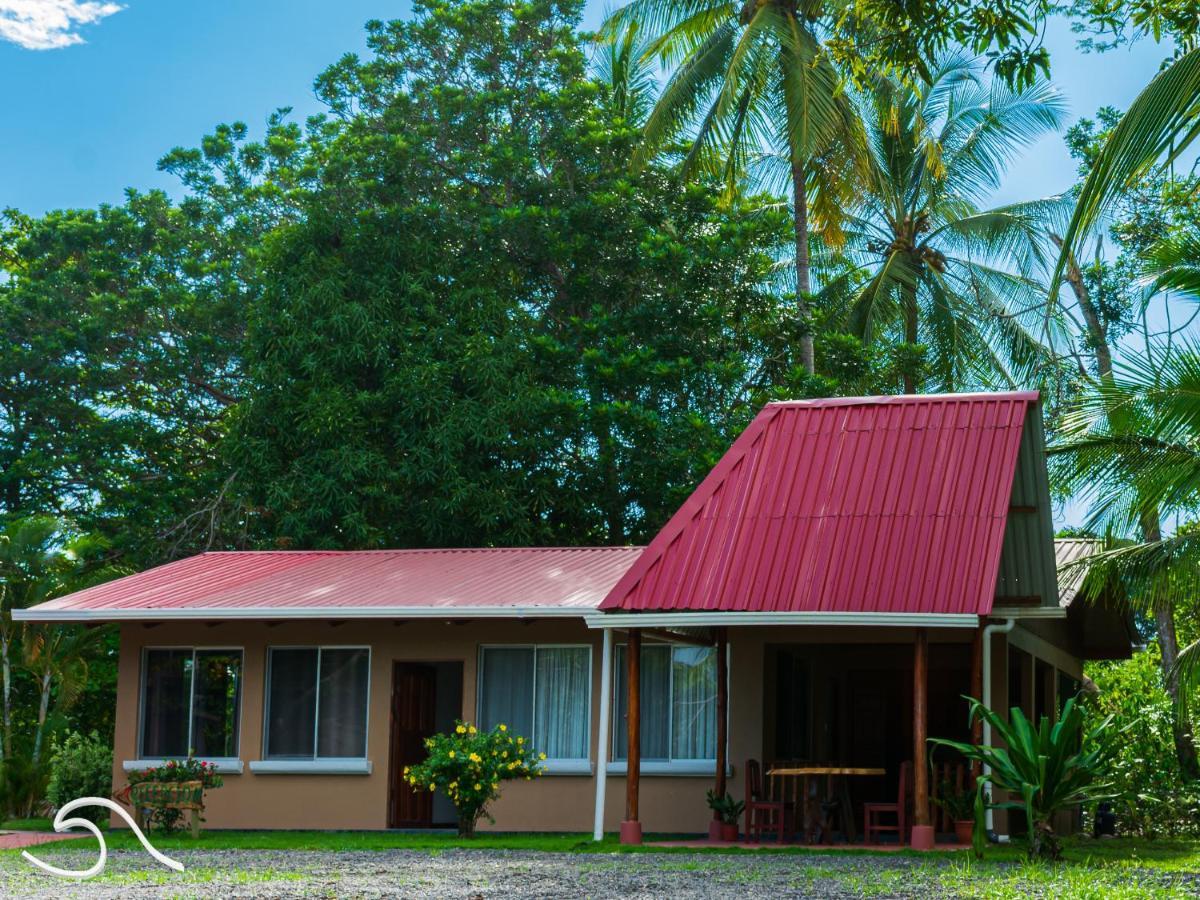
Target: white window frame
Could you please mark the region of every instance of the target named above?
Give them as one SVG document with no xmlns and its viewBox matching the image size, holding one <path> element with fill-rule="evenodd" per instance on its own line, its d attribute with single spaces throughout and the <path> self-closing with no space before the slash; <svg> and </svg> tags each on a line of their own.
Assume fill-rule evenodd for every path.
<svg viewBox="0 0 1200 900">
<path fill-rule="evenodd" d="M 237 653 L 239 657 L 239 684 L 236 717 L 237 735 L 233 757 L 197 757 L 198 760 L 213 763 L 218 772 L 225 774 L 241 774 L 243 767 L 240 753 L 243 730 L 243 714 L 245 662 L 245 651 L 243 646 L 182 645 L 149 645 L 141 647 L 138 695 L 137 759 L 122 761 L 123 771 L 137 771 L 161 765 L 170 760 L 185 760 L 187 755 L 149 758 L 143 757 L 146 707 L 147 661 L 149 652 L 160 651 L 190 651 L 192 655 L 192 676 L 189 687 L 188 731 L 187 742 L 189 752 L 193 747 L 192 741 L 194 724 L 195 662 L 197 652 L 218 652 Z"/>
<path fill-rule="evenodd" d="M 715 772 L 716 756 L 703 759 L 675 759 L 669 755 L 667 759 L 641 759 L 638 770 L 643 774 L 687 776 L 710 776 Z M 671 663 L 668 668 L 668 721 L 667 745 L 669 754 L 673 746 L 674 728 L 674 653 L 677 648 L 688 648 L 694 645 L 677 642 L 656 642 L 651 644 L 643 643 L 642 650 L 652 647 L 668 647 L 671 654 Z M 621 775 L 627 773 L 627 757 L 616 757 L 619 732 L 618 728 L 611 728 L 608 752 L 607 773 Z M 612 683 L 609 687 L 612 693 L 611 709 L 616 722 L 619 706 L 618 681 L 621 676 L 621 667 L 616 665 L 619 647 L 622 653 L 628 653 L 628 643 L 620 643 L 613 646 L 614 665 L 612 675 Z M 726 662 L 726 697 L 730 680 L 728 648 Z M 715 653 L 720 651 L 713 647 L 715 664 Z"/>
<path fill-rule="evenodd" d="M 263 701 L 262 759 L 250 763 L 250 770 L 257 774 L 370 774 L 372 767 L 369 757 L 370 709 L 373 653 L 371 645 L 353 644 L 342 645 L 326 644 L 312 644 L 292 645 L 267 645 Z M 367 688 L 364 700 L 365 706 L 363 755 L 350 757 L 323 757 L 317 755 L 320 727 L 320 692 L 322 657 L 325 650 L 367 650 Z M 311 757 L 274 758 L 268 757 L 272 654 L 274 650 L 317 650 L 316 692 L 314 700 L 314 720 L 313 753 Z"/>
<path fill-rule="evenodd" d="M 483 682 L 485 675 L 484 657 L 487 650 L 532 650 L 534 655 L 530 688 L 532 696 L 533 719 L 535 724 L 537 717 L 537 653 L 539 649 L 570 649 L 587 651 L 587 690 L 585 703 L 586 732 L 584 745 L 587 749 L 587 756 L 579 758 L 547 758 L 544 763 L 548 775 L 567 775 L 592 774 L 592 713 L 594 670 L 594 647 L 589 643 L 537 643 L 503 644 L 479 644 L 477 660 L 476 716 L 482 728 L 482 710 Z M 537 734 L 525 736 L 534 748 L 538 749 Z"/>
</svg>

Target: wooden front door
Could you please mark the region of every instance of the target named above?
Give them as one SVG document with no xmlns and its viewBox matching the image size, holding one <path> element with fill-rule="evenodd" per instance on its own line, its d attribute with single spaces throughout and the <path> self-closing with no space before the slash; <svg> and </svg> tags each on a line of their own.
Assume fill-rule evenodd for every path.
<svg viewBox="0 0 1200 900">
<path fill-rule="evenodd" d="M 398 662 L 394 666 L 392 699 L 391 784 L 389 815 L 389 827 L 431 826 L 433 819 L 433 793 L 427 790 L 417 790 L 410 786 L 403 777 L 403 767 L 420 763 L 427 756 L 423 741 L 435 732 L 437 671 L 434 665 Z"/>
</svg>

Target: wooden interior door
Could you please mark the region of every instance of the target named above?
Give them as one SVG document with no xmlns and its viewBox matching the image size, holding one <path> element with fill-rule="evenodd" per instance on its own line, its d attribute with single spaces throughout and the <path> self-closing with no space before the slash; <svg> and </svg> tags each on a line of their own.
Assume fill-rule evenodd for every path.
<svg viewBox="0 0 1200 900">
<path fill-rule="evenodd" d="M 416 790 L 404 780 L 403 771 L 405 766 L 417 764 L 424 760 L 426 753 L 423 741 L 435 732 L 437 670 L 433 665 L 399 662 L 394 665 L 392 700 L 391 783 L 389 814 L 389 827 L 430 826 L 433 819 L 433 793 L 427 790 Z"/>
</svg>

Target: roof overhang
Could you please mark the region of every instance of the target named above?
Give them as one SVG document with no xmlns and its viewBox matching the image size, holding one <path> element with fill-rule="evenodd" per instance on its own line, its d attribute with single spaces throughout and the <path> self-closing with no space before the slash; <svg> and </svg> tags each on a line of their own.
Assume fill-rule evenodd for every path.
<svg viewBox="0 0 1200 900">
<path fill-rule="evenodd" d="M 437 619 L 444 620 L 489 619 L 581 618 L 592 614 L 594 610 L 582 607 L 468 607 L 464 606 L 412 607 L 394 606 L 352 607 L 331 606 L 327 607 L 199 607 L 168 609 L 141 608 L 90 610 L 41 610 L 37 607 L 13 611 L 12 616 L 15 621 L 96 623 L 128 621 L 230 621 L 335 620 L 361 619 L 368 620 Z"/>
<path fill-rule="evenodd" d="M 972 614 L 817 612 L 811 611 L 783 612 L 721 611 L 700 612 L 628 613 L 601 613 L 586 616 L 588 628 L 602 629 L 675 628 L 725 626 L 840 626 L 959 628 L 977 628 L 980 616 Z"/>
</svg>

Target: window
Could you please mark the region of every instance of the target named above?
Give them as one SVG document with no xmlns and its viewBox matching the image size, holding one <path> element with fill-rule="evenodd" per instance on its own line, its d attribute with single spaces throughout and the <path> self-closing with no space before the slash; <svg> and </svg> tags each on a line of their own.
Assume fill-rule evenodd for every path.
<svg viewBox="0 0 1200 900">
<path fill-rule="evenodd" d="M 714 761 L 716 754 L 716 653 L 715 648 L 657 644 L 643 647 L 640 664 L 640 716 L 641 758 L 646 761 Z M 626 714 L 627 691 L 626 684 L 625 645 L 615 647 L 615 722 L 622 722 Z M 627 756 L 627 729 L 618 727 L 613 729 L 613 759 L 624 760 Z"/>
<path fill-rule="evenodd" d="M 586 646 L 524 646 L 520 647 L 482 647 L 480 657 L 479 694 L 479 722 L 486 729 L 504 722 L 514 733 L 527 737 L 537 751 L 544 753 L 550 761 L 589 762 L 590 725 L 591 649 Z"/>
<path fill-rule="evenodd" d="M 268 683 L 267 690 L 265 758 L 271 760 L 295 760 L 365 758 L 370 650 L 365 647 L 275 647 L 268 650 Z"/>
<path fill-rule="evenodd" d="M 145 650 L 143 654 L 140 755 L 142 759 L 185 758 L 191 753 L 200 758 L 232 758 L 238 756 L 238 748 L 242 654 L 240 649 L 163 648 Z"/>
</svg>

